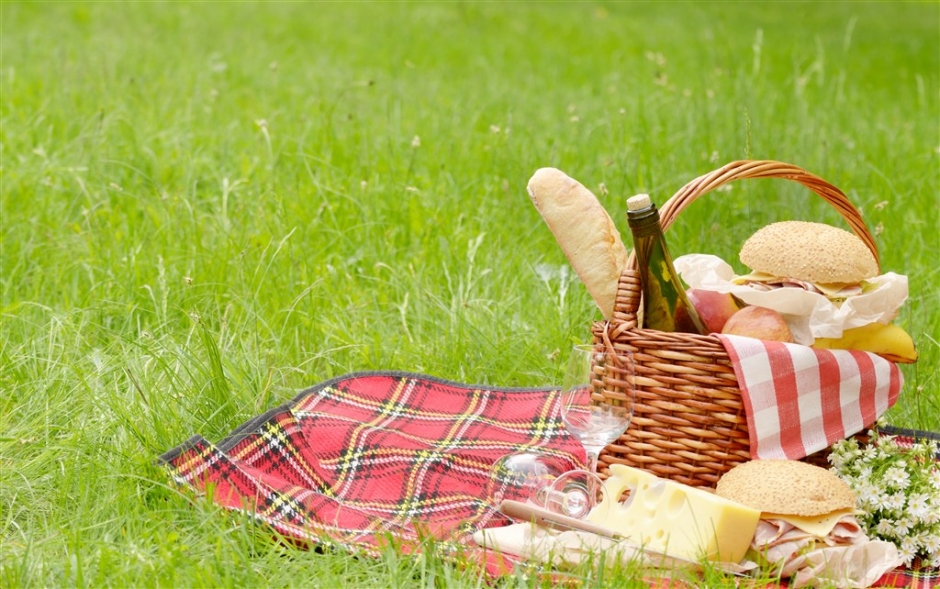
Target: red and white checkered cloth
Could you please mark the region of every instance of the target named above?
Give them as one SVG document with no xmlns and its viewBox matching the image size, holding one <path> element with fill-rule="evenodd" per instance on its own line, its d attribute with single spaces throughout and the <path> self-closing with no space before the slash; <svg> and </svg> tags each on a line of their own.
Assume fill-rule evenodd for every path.
<svg viewBox="0 0 940 589">
<path fill-rule="evenodd" d="M 903 384 L 903 377 L 896 364 L 870 353 L 853 350 L 822 350 L 801 345 L 766 341 L 741 336 L 719 335 L 732 361 L 744 402 L 750 439 L 750 450 L 752 459 L 768 459 L 777 458 L 800 459 L 869 427 L 896 402 Z"/>
</svg>

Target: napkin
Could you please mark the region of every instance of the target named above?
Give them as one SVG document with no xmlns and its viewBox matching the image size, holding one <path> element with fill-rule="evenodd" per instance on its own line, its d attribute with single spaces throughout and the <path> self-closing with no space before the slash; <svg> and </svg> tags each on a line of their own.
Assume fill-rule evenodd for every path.
<svg viewBox="0 0 940 589">
<path fill-rule="evenodd" d="M 733 365 L 744 404 L 750 440 L 750 451 L 752 459 L 799 459 L 825 448 L 870 426 L 896 402 L 903 384 L 903 376 L 896 364 L 871 353 L 853 350 L 820 350 L 797 344 L 766 341 L 742 336 L 719 335 Z"/>
</svg>

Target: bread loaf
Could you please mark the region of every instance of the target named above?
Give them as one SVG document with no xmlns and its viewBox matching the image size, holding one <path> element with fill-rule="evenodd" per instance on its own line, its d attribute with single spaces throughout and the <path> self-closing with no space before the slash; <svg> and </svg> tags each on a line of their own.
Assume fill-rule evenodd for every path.
<svg viewBox="0 0 940 589">
<path fill-rule="evenodd" d="M 612 317 L 619 278 L 627 263 L 628 255 L 617 229 L 607 212 L 592 192 L 559 170 L 552 168 L 540 168 L 530 179 L 527 188 L 529 196 L 561 247 L 571 265 L 607 320 Z"/>
</svg>

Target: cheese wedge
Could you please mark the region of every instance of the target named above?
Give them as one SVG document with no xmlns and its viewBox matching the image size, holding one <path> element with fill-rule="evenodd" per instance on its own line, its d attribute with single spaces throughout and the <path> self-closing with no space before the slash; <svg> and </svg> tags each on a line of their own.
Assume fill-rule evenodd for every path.
<svg viewBox="0 0 940 589">
<path fill-rule="evenodd" d="M 803 516 L 763 513 L 761 518 L 769 520 L 775 519 L 789 523 L 803 531 L 821 537 L 828 536 L 843 517 L 854 514 L 855 510 L 850 508 L 848 509 L 838 510 L 830 513 L 816 516 Z"/>
<path fill-rule="evenodd" d="M 737 563 L 743 559 L 753 538 L 761 513 L 756 510 L 706 491 L 661 478 L 642 470 L 615 464 L 610 467 L 611 476 L 604 483 L 606 495 L 603 503 L 588 516 L 589 520 L 622 534 L 628 542 L 647 550 L 686 560 L 698 561 L 702 559 L 728 563 Z M 628 499 L 622 503 L 618 501 L 626 489 L 630 491 Z"/>
</svg>

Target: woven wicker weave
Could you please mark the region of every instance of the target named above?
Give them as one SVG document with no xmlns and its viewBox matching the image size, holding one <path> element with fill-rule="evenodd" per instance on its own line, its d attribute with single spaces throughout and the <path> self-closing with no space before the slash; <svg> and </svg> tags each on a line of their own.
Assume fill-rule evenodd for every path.
<svg viewBox="0 0 940 589">
<path fill-rule="evenodd" d="M 601 453 L 598 468 L 604 476 L 610 464 L 618 463 L 645 469 L 658 476 L 695 486 L 713 487 L 721 475 L 734 466 L 750 459 L 748 430 L 740 389 L 728 355 L 717 336 L 666 332 L 637 328 L 637 314 L 640 304 L 641 288 L 635 260 L 632 254 L 627 268 L 620 280 L 614 313 L 611 320 L 595 322 L 591 328 L 595 344 L 618 350 L 629 350 L 634 354 L 637 400 L 633 422 L 627 432 Z M 772 161 L 739 161 L 730 163 L 687 184 L 660 208 L 662 226 L 665 231 L 684 208 L 706 193 L 734 180 L 764 178 L 783 178 L 802 184 L 831 204 L 879 260 L 875 242 L 857 210 L 840 190 L 822 179 L 794 165 Z M 820 456 L 810 456 L 807 461 L 820 463 Z"/>
</svg>

